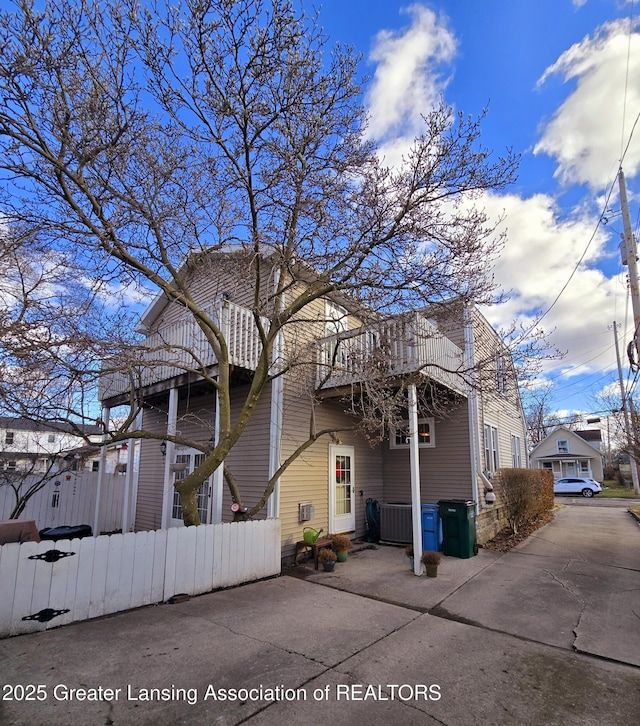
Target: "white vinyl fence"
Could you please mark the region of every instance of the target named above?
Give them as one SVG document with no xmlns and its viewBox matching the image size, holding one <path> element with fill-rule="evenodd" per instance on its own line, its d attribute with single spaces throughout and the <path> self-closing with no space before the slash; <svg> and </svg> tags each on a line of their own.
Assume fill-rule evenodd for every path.
<svg viewBox="0 0 640 726">
<path fill-rule="evenodd" d="M 164 601 L 178 594 L 194 595 L 279 574 L 281 566 L 280 519 L 267 519 L 244 522 L 206 525 L 66 540 L 6 544 L 0 547 L 0 637 L 32 632 Z"/>
<path fill-rule="evenodd" d="M 83 524 L 94 526 L 95 507 L 98 479 L 98 472 L 62 472 L 46 483 L 27 503 L 25 509 L 18 518 L 22 520 L 35 520 L 37 529 L 67 525 L 73 526 Z M 126 477 L 120 474 L 103 474 L 100 499 L 99 532 L 111 532 L 122 528 L 123 501 Z M 11 486 L 0 484 L 0 521 L 8 520 L 15 503 L 15 497 Z M 37 481 L 37 477 L 30 476 L 21 484 L 22 491 L 26 490 L 33 481 Z"/>
</svg>

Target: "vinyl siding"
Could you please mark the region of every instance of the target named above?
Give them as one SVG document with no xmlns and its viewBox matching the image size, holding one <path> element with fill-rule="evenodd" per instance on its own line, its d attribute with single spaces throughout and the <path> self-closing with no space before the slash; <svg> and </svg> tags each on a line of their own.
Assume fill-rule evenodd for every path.
<svg viewBox="0 0 640 726">
<path fill-rule="evenodd" d="M 162 527 L 162 495 L 164 471 L 164 459 L 161 453 L 159 441 L 147 439 L 141 440 L 135 527 L 136 531 L 157 529 Z M 144 409 L 142 427 L 148 431 L 158 433 L 164 433 L 167 429 L 167 403 L 164 403 L 164 411 L 158 407 Z"/>
<path fill-rule="evenodd" d="M 329 447 L 333 441 L 327 436 L 323 436 L 290 465 L 281 480 L 280 509 L 283 537 L 283 556 L 292 555 L 294 543 L 302 538 L 302 530 L 306 525 L 329 532 Z M 371 498 L 381 500 L 383 487 L 382 474 L 382 447 L 371 447 L 365 438 L 352 431 L 338 433 L 340 444 L 354 447 L 355 489 L 354 500 L 355 506 L 356 536 L 362 536 L 365 531 L 366 499 Z M 284 420 L 282 442 L 282 460 L 286 459 L 308 436 L 311 410 L 307 399 L 290 392 L 285 398 Z M 352 420 L 344 414 L 339 405 L 332 401 L 325 401 L 317 407 L 315 414 L 316 430 L 332 427 L 338 428 L 352 424 Z M 310 500 L 315 508 L 315 518 L 305 523 L 298 523 L 298 503 Z"/>
<path fill-rule="evenodd" d="M 267 386 L 252 415 L 243 434 L 227 456 L 226 463 L 235 478 L 242 496 L 243 505 L 250 508 L 258 502 L 268 483 L 269 446 L 270 436 L 270 387 Z M 232 420 L 235 421 L 241 410 L 249 390 L 248 385 L 232 389 Z M 230 508 L 232 501 L 226 484 L 224 488 L 222 513 L 224 521 L 230 521 L 234 518 Z M 255 518 L 265 518 L 267 509 L 263 509 Z"/>
<path fill-rule="evenodd" d="M 471 453 L 469 443 L 468 408 L 465 400 L 445 418 L 436 419 L 434 426 L 435 448 L 421 448 L 419 452 L 421 491 L 421 502 L 426 503 L 436 503 L 441 499 L 472 499 Z M 391 448 L 387 440 L 383 448 L 384 503 L 411 503 L 411 496 L 410 450 L 402 448 Z"/>
</svg>

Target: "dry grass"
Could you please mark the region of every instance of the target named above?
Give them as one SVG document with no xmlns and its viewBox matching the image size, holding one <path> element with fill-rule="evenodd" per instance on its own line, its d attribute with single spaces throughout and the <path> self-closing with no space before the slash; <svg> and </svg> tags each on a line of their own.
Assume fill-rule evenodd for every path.
<svg viewBox="0 0 640 726">
<path fill-rule="evenodd" d="M 481 546 L 485 549 L 502 552 L 507 552 L 521 542 L 527 539 L 532 533 L 553 520 L 553 514 L 549 512 L 540 515 L 521 526 L 517 534 L 513 533 L 510 527 L 505 528 L 492 539 Z"/>
</svg>

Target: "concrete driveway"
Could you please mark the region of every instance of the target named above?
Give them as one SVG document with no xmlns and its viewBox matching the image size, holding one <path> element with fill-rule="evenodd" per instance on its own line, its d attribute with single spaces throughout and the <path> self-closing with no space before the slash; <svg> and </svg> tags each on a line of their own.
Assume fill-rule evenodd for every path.
<svg viewBox="0 0 640 726">
<path fill-rule="evenodd" d="M 639 530 L 622 509 L 606 519 L 599 510 L 567 507 L 531 540 L 505 556 L 486 551 L 468 560 L 445 558 L 437 579 L 412 576 L 401 548 L 384 547 L 355 554 L 331 576 L 308 569 L 307 580 L 284 577 L 199 597 L 183 603 L 146 608 L 44 632 L 0 641 L 0 724 L 26 725 L 219 724 L 303 724 L 319 721 L 338 725 L 369 724 L 519 725 L 526 723 L 602 726 L 636 722 L 640 708 L 640 677 L 635 646 L 623 643 L 637 636 Z M 637 623 L 626 629 L 629 612 Z M 354 594 L 366 585 L 367 594 Z M 609 528 L 621 526 L 617 536 Z"/>
<path fill-rule="evenodd" d="M 624 663 L 640 666 L 640 526 L 626 511 L 626 506 L 614 506 L 589 500 L 588 506 L 564 506 L 556 513 L 556 519 L 441 603 L 440 614 L 456 618 L 539 642 Z"/>
</svg>

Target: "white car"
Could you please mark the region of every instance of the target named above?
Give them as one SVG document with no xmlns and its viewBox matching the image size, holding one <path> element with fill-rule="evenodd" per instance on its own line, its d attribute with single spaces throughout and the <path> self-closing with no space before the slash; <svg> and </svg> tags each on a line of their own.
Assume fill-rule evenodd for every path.
<svg viewBox="0 0 640 726">
<path fill-rule="evenodd" d="M 585 497 L 592 497 L 596 494 L 602 491 L 600 484 L 591 478 L 583 477 L 564 477 L 554 481 L 554 494 L 581 494 Z"/>
</svg>

